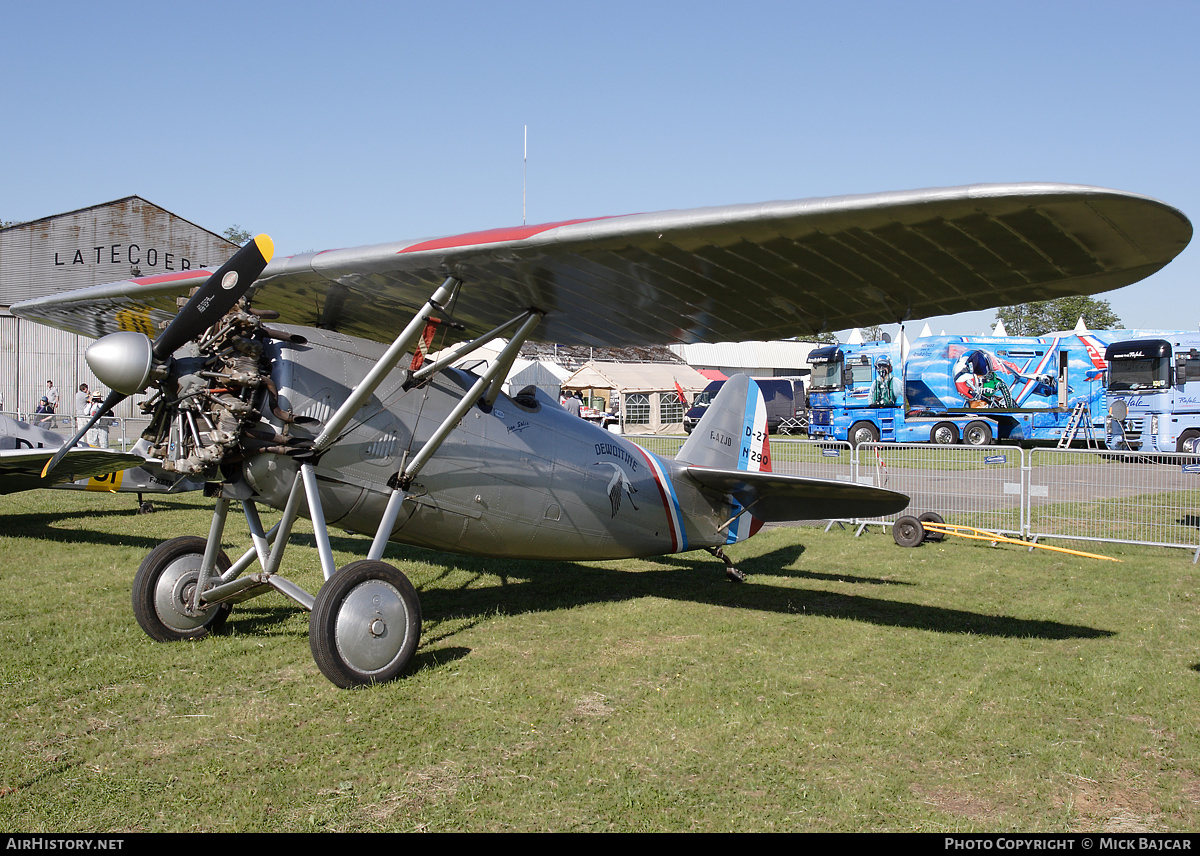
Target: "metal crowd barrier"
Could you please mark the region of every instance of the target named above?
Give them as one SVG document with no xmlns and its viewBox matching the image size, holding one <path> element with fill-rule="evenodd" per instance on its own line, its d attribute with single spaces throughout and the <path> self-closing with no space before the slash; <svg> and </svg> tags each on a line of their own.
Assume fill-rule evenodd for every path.
<svg viewBox="0 0 1200 856">
<path fill-rule="evenodd" d="M 1102 541 L 1193 549 L 1193 564 L 1200 558 L 1200 457 L 1183 453 L 1143 453 L 1082 450 L 1033 449 L 1030 454 L 1024 535 L 1036 541 L 1043 538 Z"/>
<path fill-rule="evenodd" d="M 918 444 L 864 443 L 857 448 L 858 482 L 907 494 L 911 499 L 909 507 L 899 514 L 859 521 L 859 531 L 871 524 L 891 526 L 900 514 L 918 516 L 927 511 L 941 516 L 945 522 L 985 529 L 1004 534 L 1020 534 L 1023 517 L 1023 476 L 1025 469 L 1025 451 L 1019 447 L 995 446 L 988 447 Z"/>
<path fill-rule="evenodd" d="M 1110 542 L 1189 549 L 1195 563 L 1200 562 L 1200 455 L 1183 453 L 1146 454 L 1087 449 L 1066 450 L 998 445 L 984 447 L 881 443 L 862 444 L 855 450 L 847 443 L 771 437 L 773 472 L 873 485 L 909 495 L 912 502 L 902 515 L 936 512 L 947 524 L 973 527 L 1034 542 L 1045 539 Z M 899 514 L 887 517 L 830 520 L 827 529 L 838 524 L 855 526 L 859 535 L 869 526 L 890 527 Z M 683 438 L 672 448 L 667 437 L 630 437 L 663 457 L 673 457 Z"/>
<path fill-rule="evenodd" d="M 663 458 L 674 458 L 687 438 L 676 435 L 621 435 L 656 455 Z"/>
<path fill-rule="evenodd" d="M 40 414 L 23 411 L 0 411 L 0 415 L 50 431 L 61 437 L 64 442 L 72 437 L 77 429 L 76 417 L 63 414 Z M 149 423 L 147 418 L 133 418 L 109 417 L 109 447 L 126 451 L 136 443 Z"/>
</svg>

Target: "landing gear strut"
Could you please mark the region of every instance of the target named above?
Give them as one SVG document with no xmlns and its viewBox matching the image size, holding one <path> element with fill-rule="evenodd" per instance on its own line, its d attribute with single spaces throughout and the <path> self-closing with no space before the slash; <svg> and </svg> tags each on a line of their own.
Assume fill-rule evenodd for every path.
<svg viewBox="0 0 1200 856">
<path fill-rule="evenodd" d="M 399 677 L 410 663 L 420 642 L 421 612 L 417 591 L 401 571 L 381 560 L 412 481 L 473 406 L 490 407 L 498 397 L 504 376 L 543 313 L 529 308 L 452 355 L 411 371 L 407 379 L 416 385 L 464 354 L 504 335 L 508 340 L 492 363 L 464 394 L 410 458 L 406 453 L 388 485 L 391 490 L 366 559 L 336 569 L 315 463 L 344 433 L 403 354 L 413 347 L 435 310 L 441 311 L 462 283 L 451 276 L 324 422 L 320 435 L 302 448 L 248 446 L 247 453 L 264 450 L 281 456 L 304 451 L 293 459 L 296 469 L 280 520 L 269 532 L 264 529 L 251 491 L 238 483 L 215 483 L 205 492 L 217 499 L 208 538 L 180 538 L 163 545 L 148 556 L 135 584 L 134 607 L 139 623 L 151 637 L 163 641 L 199 637 L 222 624 L 232 605 L 274 590 L 310 612 L 310 647 L 318 668 L 330 681 L 343 688 L 386 682 Z M 324 581 L 315 596 L 277 573 L 294 525 L 306 504 Z M 240 501 L 253 545 L 233 563 L 219 550 L 232 501 Z M 262 570 L 250 572 L 256 560 Z"/>
</svg>

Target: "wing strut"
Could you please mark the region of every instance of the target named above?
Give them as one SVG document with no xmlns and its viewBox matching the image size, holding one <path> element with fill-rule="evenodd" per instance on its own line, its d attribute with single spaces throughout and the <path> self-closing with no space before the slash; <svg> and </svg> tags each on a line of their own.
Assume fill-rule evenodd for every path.
<svg viewBox="0 0 1200 856">
<path fill-rule="evenodd" d="M 417 372 L 413 379 L 421 379 L 487 343 L 515 324 L 520 324 L 516 332 L 484 372 L 461 399 L 412 459 L 405 458 L 400 470 L 389 483 L 393 490 L 379 524 L 367 559 L 381 559 L 409 488 L 419 472 L 466 413 L 477 403 L 489 407 L 494 403 L 505 378 L 521 347 L 541 319 L 543 313 L 530 309 L 476 340 L 466 349 L 441 359 Z"/>
<path fill-rule="evenodd" d="M 521 320 L 520 327 L 489 367 L 478 379 L 399 474 L 397 480 L 399 488 L 406 489 L 423 466 L 436 451 L 461 418 L 481 400 L 495 380 L 497 390 L 520 349 L 542 317 L 542 312 L 530 309 L 513 321 Z M 494 402 L 495 392 L 490 398 Z"/>
<path fill-rule="evenodd" d="M 403 355 L 413 348 L 423 332 L 430 317 L 455 296 L 463 282 L 455 277 L 448 277 L 445 281 L 414 316 L 388 349 L 367 374 L 354 388 L 338 410 L 329 420 L 313 444 L 313 451 L 320 454 L 338 437 L 361 407 L 370 397 Z"/>
</svg>

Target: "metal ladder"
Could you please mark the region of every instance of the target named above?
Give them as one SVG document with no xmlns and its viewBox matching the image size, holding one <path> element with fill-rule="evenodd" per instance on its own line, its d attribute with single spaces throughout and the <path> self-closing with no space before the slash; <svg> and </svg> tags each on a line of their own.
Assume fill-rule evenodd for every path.
<svg viewBox="0 0 1200 856">
<path fill-rule="evenodd" d="M 1084 401 L 1080 401 L 1074 407 L 1066 427 L 1057 445 L 1059 449 L 1069 448 L 1071 443 L 1075 440 L 1081 426 L 1083 427 L 1088 447 L 1092 448 L 1095 444 L 1092 429 L 1089 405 Z"/>
</svg>

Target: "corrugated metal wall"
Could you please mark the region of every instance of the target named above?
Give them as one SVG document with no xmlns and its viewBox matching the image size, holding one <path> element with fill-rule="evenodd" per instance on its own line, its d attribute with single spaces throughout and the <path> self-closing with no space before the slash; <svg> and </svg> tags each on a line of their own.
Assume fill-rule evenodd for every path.
<svg viewBox="0 0 1200 856">
<path fill-rule="evenodd" d="M 222 264 L 237 247 L 222 237 L 203 229 L 135 195 L 117 201 L 43 219 L 0 230 L 0 306 L 8 306 L 20 300 L 126 279 L 131 276 L 150 275 Z"/>
<path fill-rule="evenodd" d="M 44 392 L 46 379 L 53 379 L 60 392 L 60 414 L 72 415 L 75 390 L 84 382 L 94 389 L 99 385 L 83 361 L 83 353 L 93 340 L 24 321 L 6 314 L 6 307 L 20 300 L 156 273 L 219 266 L 238 249 L 233 243 L 138 197 L 132 197 L 0 230 L 0 373 L 0 411 L 31 412 Z M 118 408 L 117 416 L 137 416 L 132 398 Z"/>
</svg>

